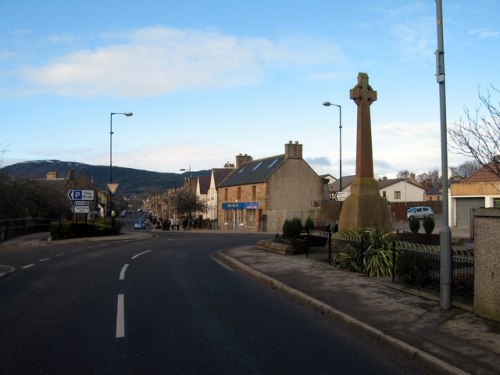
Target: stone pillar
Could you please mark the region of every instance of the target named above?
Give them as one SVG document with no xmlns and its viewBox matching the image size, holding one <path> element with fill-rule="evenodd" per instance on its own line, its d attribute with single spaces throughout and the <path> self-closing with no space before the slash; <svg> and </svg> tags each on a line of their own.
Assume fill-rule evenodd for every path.
<svg viewBox="0 0 500 375">
<path fill-rule="evenodd" d="M 377 100 L 377 92 L 372 89 L 368 82 L 368 75 L 365 73 L 358 73 L 358 84 L 350 91 L 350 98 L 357 104 L 357 137 L 356 160 L 356 175 L 350 186 L 350 194 L 343 204 L 339 220 L 339 230 L 361 229 L 368 228 L 382 228 L 388 231 L 392 229 L 392 223 L 390 219 L 390 213 L 386 201 L 380 196 L 378 184 L 374 179 L 373 166 L 370 105 Z"/>
<path fill-rule="evenodd" d="M 479 315 L 495 320 L 500 321 L 500 233 L 500 208 L 477 208 L 474 213 L 474 312 Z"/>
</svg>

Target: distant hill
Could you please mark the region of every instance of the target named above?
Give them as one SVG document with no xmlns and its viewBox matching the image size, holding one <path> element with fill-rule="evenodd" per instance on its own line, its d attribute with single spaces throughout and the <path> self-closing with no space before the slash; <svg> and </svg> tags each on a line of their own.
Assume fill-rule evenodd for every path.
<svg viewBox="0 0 500 375">
<path fill-rule="evenodd" d="M 59 177 L 67 177 L 69 171 L 74 171 L 75 176 L 85 176 L 93 180 L 97 188 L 106 190 L 109 179 L 109 166 L 97 166 L 80 163 L 55 160 L 41 160 L 18 163 L 0 168 L 0 172 L 17 178 L 36 179 L 42 179 L 46 178 L 48 172 L 56 172 Z M 164 173 L 113 166 L 113 182 L 119 183 L 119 192 L 124 195 L 141 195 L 156 192 L 177 186 L 181 186 L 185 178 L 191 172 L 177 173 Z M 193 171 L 191 173 L 193 177 L 211 174 L 209 170 Z"/>
</svg>

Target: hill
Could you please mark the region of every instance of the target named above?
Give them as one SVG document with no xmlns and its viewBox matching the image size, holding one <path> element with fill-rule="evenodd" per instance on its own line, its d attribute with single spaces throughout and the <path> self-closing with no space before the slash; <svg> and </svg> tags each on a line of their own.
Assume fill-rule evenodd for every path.
<svg viewBox="0 0 500 375">
<path fill-rule="evenodd" d="M 109 179 L 109 166 L 97 166 L 80 163 L 55 160 L 40 160 L 38 161 L 31 161 L 13 164 L 0 168 L 0 172 L 17 178 L 32 179 L 42 179 L 46 178 L 48 172 L 56 172 L 59 177 L 67 177 L 70 170 L 77 176 L 84 176 L 92 180 L 97 188 L 106 190 Z M 119 183 L 119 192 L 125 196 L 134 195 L 145 195 L 181 185 L 190 172 L 178 173 L 166 173 L 113 166 L 113 182 Z M 207 169 L 202 171 L 191 171 L 193 177 L 211 174 Z"/>
</svg>

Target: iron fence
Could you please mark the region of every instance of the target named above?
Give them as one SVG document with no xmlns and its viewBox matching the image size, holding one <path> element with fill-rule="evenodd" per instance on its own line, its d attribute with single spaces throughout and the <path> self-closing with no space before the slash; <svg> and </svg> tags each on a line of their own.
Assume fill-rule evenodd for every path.
<svg viewBox="0 0 500 375">
<path fill-rule="evenodd" d="M 427 245 L 405 242 L 393 241 L 393 266 L 392 279 L 393 283 L 405 284 L 418 289 L 429 291 L 436 294 L 440 294 L 440 246 Z M 452 300 L 466 304 L 472 304 L 474 293 L 474 258 L 473 253 L 467 250 L 452 250 Z"/>
<path fill-rule="evenodd" d="M 50 230 L 50 223 L 54 219 L 36 218 L 25 218 L 23 219 L 8 219 L 0 220 L 0 242 L 4 241 L 20 236 L 33 233 L 40 232 L 45 232 Z"/>
</svg>

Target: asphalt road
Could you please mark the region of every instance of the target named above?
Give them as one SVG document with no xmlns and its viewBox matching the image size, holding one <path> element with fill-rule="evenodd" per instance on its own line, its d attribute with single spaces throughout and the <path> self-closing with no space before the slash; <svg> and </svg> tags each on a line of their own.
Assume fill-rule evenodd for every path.
<svg viewBox="0 0 500 375">
<path fill-rule="evenodd" d="M 0 263 L 14 266 L 17 271 L 0 282 L 0 374 L 402 374 L 424 374 L 422 369 L 371 341 L 265 284 L 230 268 L 217 259 L 216 252 L 229 247 L 253 245 L 261 237 L 253 234 L 205 234 L 182 232 L 161 232 L 158 237 L 139 241 L 117 242 L 94 242 L 82 244 L 60 245 L 0 252 Z"/>
</svg>

